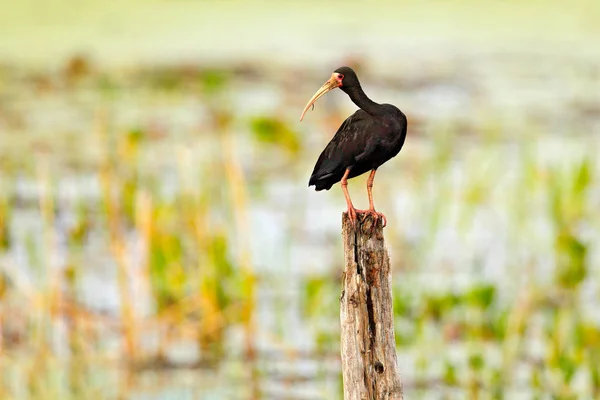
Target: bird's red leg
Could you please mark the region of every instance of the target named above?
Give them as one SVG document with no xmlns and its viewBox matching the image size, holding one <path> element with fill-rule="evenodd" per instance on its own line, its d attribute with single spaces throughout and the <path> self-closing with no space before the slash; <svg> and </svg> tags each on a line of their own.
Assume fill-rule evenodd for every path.
<svg viewBox="0 0 600 400">
<path fill-rule="evenodd" d="M 376 211 L 374 205 L 372 190 L 376 169 L 373 169 L 371 172 L 369 177 L 367 181 L 367 190 L 369 202 L 369 210 L 357 210 L 358 212 L 368 214 L 372 214 L 376 221 L 378 218 L 382 218 L 383 226 L 384 228 L 387 224 L 387 220 L 384 214 Z"/>
<path fill-rule="evenodd" d="M 350 172 L 350 169 L 346 169 L 346 170 L 341 180 L 341 185 L 347 204 L 348 209 L 347 212 L 349 218 L 353 225 L 356 223 L 357 217 L 356 210 L 353 205 L 348 192 L 347 187 L 347 178 Z"/>
</svg>

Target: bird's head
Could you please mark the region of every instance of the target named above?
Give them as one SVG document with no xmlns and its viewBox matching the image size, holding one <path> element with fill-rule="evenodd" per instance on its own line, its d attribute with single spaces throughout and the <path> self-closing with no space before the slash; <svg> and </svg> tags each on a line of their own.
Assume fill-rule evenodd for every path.
<svg viewBox="0 0 600 400">
<path fill-rule="evenodd" d="M 355 72 L 349 67 L 345 66 L 337 69 L 333 72 L 331 77 L 312 97 L 306 105 L 301 115 L 301 122 L 308 109 L 321 97 L 333 89 L 340 88 L 345 91 L 354 86 L 360 86 L 359 82 Z"/>
</svg>

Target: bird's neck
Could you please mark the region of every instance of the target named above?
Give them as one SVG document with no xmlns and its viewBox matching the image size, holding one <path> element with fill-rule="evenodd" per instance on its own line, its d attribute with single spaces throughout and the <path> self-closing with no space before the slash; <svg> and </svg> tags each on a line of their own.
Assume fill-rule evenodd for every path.
<svg viewBox="0 0 600 400">
<path fill-rule="evenodd" d="M 371 100 L 364 92 L 360 86 L 354 86 L 345 90 L 351 99 L 357 106 L 371 115 L 377 115 L 379 111 L 381 106 L 377 103 Z"/>
</svg>

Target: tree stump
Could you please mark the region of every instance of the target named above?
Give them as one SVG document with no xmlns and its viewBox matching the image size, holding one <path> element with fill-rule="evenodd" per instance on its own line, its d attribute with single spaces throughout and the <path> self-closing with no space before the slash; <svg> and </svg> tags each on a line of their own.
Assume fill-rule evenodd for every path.
<svg viewBox="0 0 600 400">
<path fill-rule="evenodd" d="M 343 278 L 343 287 L 340 299 L 341 343 L 341 355 L 343 374 L 344 400 L 403 400 L 402 384 L 396 358 L 390 263 L 387 250 L 385 246 L 381 218 L 376 223 L 373 217 L 359 215 L 355 226 L 352 225 L 346 213 L 343 213 L 342 234 L 344 243 L 345 267 Z"/>
</svg>

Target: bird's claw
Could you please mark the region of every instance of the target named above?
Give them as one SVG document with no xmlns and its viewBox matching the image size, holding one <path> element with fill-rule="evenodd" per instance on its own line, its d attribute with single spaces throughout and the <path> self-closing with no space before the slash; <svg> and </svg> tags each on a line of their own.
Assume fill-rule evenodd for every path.
<svg viewBox="0 0 600 400">
<path fill-rule="evenodd" d="M 383 213 L 377 213 L 377 215 L 379 215 L 382 219 L 382 228 L 385 228 L 387 224 L 387 219 Z"/>
<path fill-rule="evenodd" d="M 349 207 L 346 213 L 353 227 L 356 227 L 357 217 L 357 211 L 355 208 L 351 207 Z"/>
<path fill-rule="evenodd" d="M 382 228 L 385 228 L 387 224 L 387 219 L 383 213 L 375 211 L 374 209 L 369 209 L 365 210 L 356 210 L 359 214 L 368 215 L 372 215 L 375 221 L 373 227 L 375 227 L 378 220 L 380 217 L 382 220 Z"/>
<path fill-rule="evenodd" d="M 382 228 L 386 227 L 387 223 L 387 219 L 384 214 L 376 211 L 374 209 L 360 210 L 353 208 L 348 208 L 346 213 L 353 227 L 356 227 L 357 220 L 359 215 L 365 216 L 370 215 L 374 217 L 374 223 L 371 230 L 375 229 L 377 222 L 381 217 L 382 221 Z"/>
</svg>

